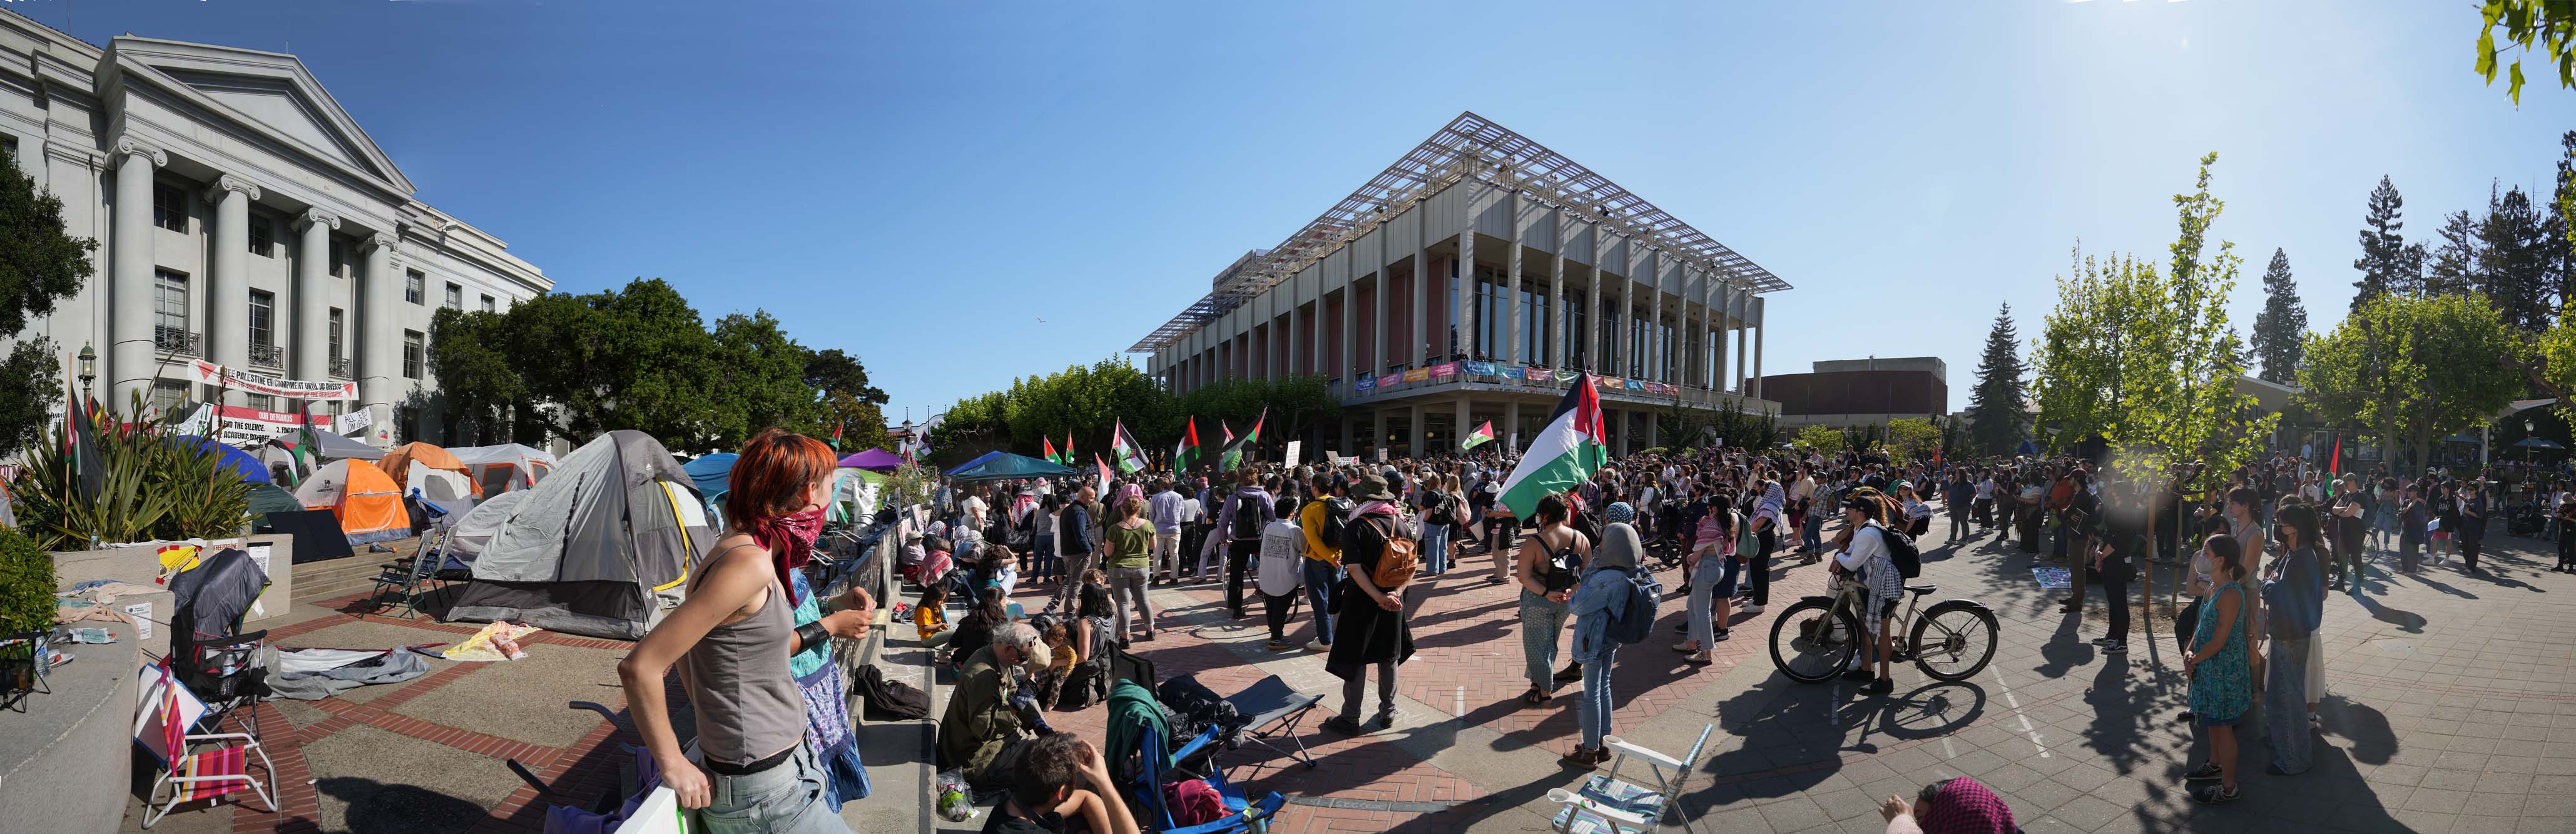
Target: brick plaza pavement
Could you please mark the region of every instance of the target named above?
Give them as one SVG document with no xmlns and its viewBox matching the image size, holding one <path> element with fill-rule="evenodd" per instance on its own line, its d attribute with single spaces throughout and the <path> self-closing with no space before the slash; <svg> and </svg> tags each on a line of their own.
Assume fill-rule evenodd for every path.
<svg viewBox="0 0 2576 834">
<path fill-rule="evenodd" d="M 2180 657 L 2161 619 L 2120 657 L 2088 645 L 2105 627 L 2098 590 L 2086 618 L 2063 616 L 2030 576 L 2031 558 L 1986 536 L 1950 547 L 1941 521 L 1924 540 L 1932 599 L 1975 598 L 1993 607 L 2003 628 L 1994 662 L 1969 680 L 1945 684 L 1899 665 L 1895 695 L 1874 698 L 1840 685 L 1798 685 L 1775 673 L 1766 654 L 1769 621 L 1802 594 L 1821 592 L 1824 569 L 1777 558 L 1770 612 L 1739 620 L 1709 667 L 1689 667 L 1666 645 L 1683 606 L 1669 598 L 1655 639 L 1623 649 L 1613 676 L 1617 734 L 1677 755 L 1711 722 L 1718 726 L 1682 805 L 1700 832 L 1879 831 L 1876 801 L 1952 775 L 1974 775 L 2006 797 L 2026 831 L 2285 831 L 2576 832 L 2576 576 L 2548 572 L 2539 541 L 2492 536 L 2487 576 L 2461 573 L 2456 561 L 2392 579 L 2376 560 L 2362 591 L 2332 596 L 2321 635 L 2328 685 L 2313 771 L 2289 778 L 2263 775 L 2265 744 L 2244 733 L 2244 800 L 2206 808 L 2190 801 L 2180 775 L 2207 753 L 2190 728 L 2174 719 L 2185 703 Z M 1412 620 L 1420 653 L 1401 668 L 1397 726 L 1351 739 L 1308 727 L 1316 771 L 1252 746 L 1222 756 L 1237 781 L 1294 797 L 1274 831 L 1533 831 L 1547 828 L 1546 790 L 1575 784 L 1582 775 L 1556 762 L 1575 737 L 1571 683 L 1546 707 L 1526 708 L 1515 586 L 1487 584 L 1481 553 L 1429 585 Z M 1319 654 L 1269 651 L 1257 596 L 1244 619 L 1227 618 L 1217 584 L 1157 587 L 1153 597 L 1167 619 L 1160 640 L 1135 644 L 1168 678 L 1189 672 L 1222 694 L 1274 673 L 1339 708 L 1339 681 L 1323 672 Z M 1050 714 L 1058 729 L 1099 733 L 1103 709 Z M 1047 584 L 1022 588 L 1021 601 L 1042 606 Z M 1313 634 L 1303 615 L 1290 635 L 1300 645 Z M 2172 568 L 2155 566 L 2159 606 Z M 1678 571 L 1664 571 L 1666 587 L 1680 588 Z"/>
</svg>

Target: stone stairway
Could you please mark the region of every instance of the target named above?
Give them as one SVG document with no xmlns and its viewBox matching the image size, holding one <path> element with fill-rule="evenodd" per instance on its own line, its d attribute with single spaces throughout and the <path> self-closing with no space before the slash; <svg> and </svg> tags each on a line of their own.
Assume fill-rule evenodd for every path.
<svg viewBox="0 0 2576 834">
<path fill-rule="evenodd" d="M 396 550 L 391 553 L 370 552 L 365 546 L 359 546 L 356 553 L 349 557 L 294 565 L 293 602 L 314 603 L 369 591 L 373 588 L 373 581 L 381 572 L 382 565 L 396 558 L 410 555 L 418 546 L 418 539 L 387 543 Z"/>
</svg>

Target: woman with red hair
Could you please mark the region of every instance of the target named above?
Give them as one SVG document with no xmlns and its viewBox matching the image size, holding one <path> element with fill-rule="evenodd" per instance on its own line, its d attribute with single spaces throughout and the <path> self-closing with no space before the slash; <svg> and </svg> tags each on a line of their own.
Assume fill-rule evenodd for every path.
<svg viewBox="0 0 2576 834">
<path fill-rule="evenodd" d="M 832 613 L 801 627 L 792 625 L 798 593 L 790 576 L 810 559 L 822 521 L 835 462 L 827 445 L 812 438 L 771 427 L 749 440 L 730 474 L 729 527 L 697 569 L 686 600 L 648 633 L 618 668 L 632 716 L 667 785 L 686 808 L 699 809 L 708 831 L 848 832 L 848 827 L 823 803 L 828 775 L 808 734 L 807 705 L 788 665 L 792 652 L 834 636 L 862 637 L 873 615 L 864 609 Z M 671 727 L 663 696 L 663 676 L 676 663 L 696 715 L 703 767 L 687 760 Z"/>
</svg>

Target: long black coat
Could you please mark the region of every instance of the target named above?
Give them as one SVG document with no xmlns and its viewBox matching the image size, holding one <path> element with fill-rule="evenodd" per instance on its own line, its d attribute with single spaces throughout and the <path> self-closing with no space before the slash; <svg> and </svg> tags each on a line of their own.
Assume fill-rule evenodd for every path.
<svg viewBox="0 0 2576 834">
<path fill-rule="evenodd" d="M 1384 516 L 1357 517 L 1345 525 L 1342 538 L 1345 577 L 1335 584 L 1331 604 L 1335 611 L 1335 641 L 1327 658 L 1327 672 L 1346 679 L 1365 674 L 1367 666 L 1392 661 L 1400 664 L 1412 656 L 1415 647 L 1402 611 L 1388 611 L 1378 606 L 1368 595 L 1353 585 L 1346 573 L 1373 570 L 1384 551 L 1389 520 L 1395 535 L 1409 537 L 1415 534 L 1403 520 Z"/>
</svg>

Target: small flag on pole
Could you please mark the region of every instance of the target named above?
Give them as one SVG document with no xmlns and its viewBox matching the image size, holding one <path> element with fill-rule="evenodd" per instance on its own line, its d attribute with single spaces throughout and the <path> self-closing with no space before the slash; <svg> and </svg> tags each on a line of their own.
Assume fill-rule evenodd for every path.
<svg viewBox="0 0 2576 834">
<path fill-rule="evenodd" d="M 1242 437 L 1232 439 L 1224 448 L 1220 456 L 1219 466 L 1222 470 L 1232 471 L 1243 465 L 1245 454 L 1245 447 L 1258 443 L 1262 426 L 1266 419 L 1266 407 L 1253 425 Z"/>
<path fill-rule="evenodd" d="M 1107 487 L 1111 482 L 1113 477 L 1110 467 L 1095 453 L 1094 458 L 1100 481 L 1099 487 L 1105 495 Z"/>
<path fill-rule="evenodd" d="M 1177 445 L 1172 456 L 1171 465 L 1174 472 L 1186 472 L 1197 463 L 1200 453 L 1200 444 L 1195 428 L 1195 420 L 1193 416 L 1187 423 L 1184 436 Z"/>
<path fill-rule="evenodd" d="M 1050 462 L 1063 463 L 1051 439 L 1042 437 L 1042 458 Z"/>
<path fill-rule="evenodd" d="M 1113 434 L 1112 457 L 1116 460 L 1119 470 L 1124 473 L 1133 473 L 1145 469 L 1147 464 L 1140 447 L 1124 429 L 1122 420 L 1114 421 Z"/>
<path fill-rule="evenodd" d="M 1486 421 L 1462 439 L 1461 451 L 1471 449 L 1495 439 L 1495 435 L 1490 421 Z"/>
</svg>

